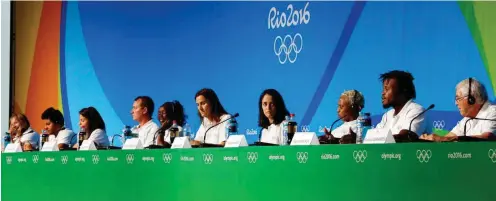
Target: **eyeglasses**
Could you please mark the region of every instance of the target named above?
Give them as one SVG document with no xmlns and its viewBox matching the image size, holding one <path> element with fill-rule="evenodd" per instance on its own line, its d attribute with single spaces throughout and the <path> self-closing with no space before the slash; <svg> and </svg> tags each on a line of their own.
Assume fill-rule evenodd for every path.
<svg viewBox="0 0 496 201">
<path fill-rule="evenodd" d="M 457 97 L 455 95 L 455 103 L 459 102 L 459 101 L 468 97 L 469 96 Z"/>
</svg>

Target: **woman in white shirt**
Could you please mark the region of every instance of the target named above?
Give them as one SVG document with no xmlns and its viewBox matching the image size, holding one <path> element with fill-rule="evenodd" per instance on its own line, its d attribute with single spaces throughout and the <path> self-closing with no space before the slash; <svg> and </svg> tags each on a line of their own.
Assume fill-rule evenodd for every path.
<svg viewBox="0 0 496 201">
<path fill-rule="evenodd" d="M 107 147 L 110 145 L 109 140 L 106 134 L 105 125 L 104 121 L 98 111 L 93 107 L 87 107 L 89 108 L 84 108 L 79 112 L 80 116 L 80 120 L 79 123 L 80 129 L 84 129 L 86 131 L 86 135 L 90 134 L 89 135 L 88 140 L 94 142 L 97 147 Z"/>
<path fill-rule="evenodd" d="M 28 119 L 27 118 L 24 114 L 20 114 L 16 113 L 11 116 L 10 121 L 9 133 L 10 133 L 12 141 L 12 143 L 19 143 L 24 151 L 29 151 L 38 150 L 39 148 L 39 142 L 40 138 L 39 134 L 30 128 L 30 124 Z"/>
<path fill-rule="evenodd" d="M 359 113 L 364 107 L 364 97 L 359 91 L 355 90 L 349 90 L 342 93 L 338 102 L 338 106 L 337 111 L 339 119 L 344 123 L 332 131 L 324 129 L 325 135 L 321 137 L 321 141 L 324 140 L 330 141 L 336 138 L 340 138 L 340 144 L 350 143 L 354 143 L 356 140 L 356 134 L 357 130 L 356 121 L 359 115 Z"/>
<path fill-rule="evenodd" d="M 204 88 L 196 93 L 195 98 L 198 110 L 198 114 L 201 120 L 201 124 L 195 138 L 191 143 L 193 145 L 199 145 L 202 143 L 219 145 L 224 146 L 225 142 L 227 139 L 226 126 L 228 123 L 227 119 L 231 117 L 226 111 L 220 102 L 218 97 L 212 89 Z M 219 125 L 215 125 L 220 122 L 224 122 Z"/>
<path fill-rule="evenodd" d="M 283 145 L 287 144 L 287 139 L 284 139 L 283 132 L 282 123 L 289 114 L 282 97 L 280 93 L 274 89 L 268 89 L 263 91 L 259 99 L 259 116 L 258 125 L 262 128 L 261 135 L 259 140 L 264 143 Z"/>
<path fill-rule="evenodd" d="M 161 125 L 160 129 L 156 132 L 157 138 L 156 144 L 162 146 L 169 146 L 172 144 L 171 137 L 171 133 L 170 129 L 173 125 L 174 120 L 178 128 L 178 133 L 182 132 L 182 126 L 184 126 L 186 117 L 184 113 L 184 108 L 180 102 L 176 100 L 170 102 L 166 102 L 158 108 L 158 119 Z M 179 137 L 178 135 L 173 137 Z"/>
</svg>

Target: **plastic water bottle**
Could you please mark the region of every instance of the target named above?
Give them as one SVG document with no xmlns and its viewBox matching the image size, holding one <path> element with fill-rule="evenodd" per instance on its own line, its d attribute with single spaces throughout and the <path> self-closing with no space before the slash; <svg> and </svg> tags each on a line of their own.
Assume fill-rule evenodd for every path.
<svg viewBox="0 0 496 201">
<path fill-rule="evenodd" d="M 81 128 L 79 133 L 78 136 L 79 146 L 81 146 L 83 142 L 86 138 L 86 132 L 84 128 Z"/>
<path fill-rule="evenodd" d="M 294 120 L 295 114 L 290 114 L 290 116 L 287 127 L 288 144 L 291 144 L 292 139 L 294 135 L 297 131 L 297 122 Z"/>
<path fill-rule="evenodd" d="M 126 125 L 125 126 L 122 131 L 122 135 L 123 143 L 124 144 L 126 140 L 132 138 L 131 127 Z"/>
<path fill-rule="evenodd" d="M 362 139 L 365 139 L 366 134 L 368 130 L 372 128 L 372 124 L 371 117 L 370 113 L 365 113 L 365 116 L 363 125 L 362 129 L 363 129 Z"/>
<path fill-rule="evenodd" d="M 191 126 L 187 123 L 186 123 L 183 128 L 183 135 L 189 139 L 187 140 L 191 140 L 195 138 L 194 137 L 191 131 Z"/>
<path fill-rule="evenodd" d="M 171 144 L 173 143 L 175 138 L 177 137 L 181 137 L 179 135 L 179 128 L 177 124 L 177 121 L 175 120 L 173 120 L 173 125 L 169 128 L 170 136 Z"/>
<path fill-rule="evenodd" d="M 233 118 L 229 120 L 229 122 L 226 127 L 226 132 L 228 138 L 231 135 L 236 135 L 238 132 L 238 124 L 235 118 Z"/>
<path fill-rule="evenodd" d="M 10 133 L 6 132 L 4 138 L 4 147 L 8 147 L 6 146 L 10 143 L 11 139 Z"/>
<path fill-rule="evenodd" d="M 281 144 L 283 145 L 287 145 L 288 141 L 288 124 L 290 117 L 286 115 L 285 118 L 285 119 L 282 123 L 282 133 L 283 139 L 281 140 L 283 140 Z"/>
<path fill-rule="evenodd" d="M 356 144 L 362 144 L 363 142 L 363 137 L 362 139 L 363 132 L 363 128 L 365 120 L 365 117 L 362 112 L 359 112 L 359 115 L 356 122 L 357 122 L 357 127 L 356 140 Z"/>
<path fill-rule="evenodd" d="M 44 143 L 48 142 L 49 138 L 49 135 L 46 130 L 42 130 L 41 139 L 41 144 L 43 148 Z"/>
</svg>

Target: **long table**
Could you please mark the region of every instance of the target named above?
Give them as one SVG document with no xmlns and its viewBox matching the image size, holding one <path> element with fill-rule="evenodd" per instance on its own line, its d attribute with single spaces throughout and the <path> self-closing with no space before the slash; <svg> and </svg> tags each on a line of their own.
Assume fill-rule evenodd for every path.
<svg viewBox="0 0 496 201">
<path fill-rule="evenodd" d="M 2 154 L 2 200 L 11 201 L 60 201 L 64 200 L 105 201 L 113 200 L 120 201 L 196 200 L 227 201 L 276 200 L 293 201 L 302 200 L 315 201 L 324 200 L 357 201 L 362 200 L 393 201 L 440 201 L 495 201 L 496 165 L 496 143 L 482 142 L 480 143 L 423 143 L 368 145 L 340 145 L 264 147 L 146 150 L 74 151 L 56 152 L 41 152 Z"/>
</svg>

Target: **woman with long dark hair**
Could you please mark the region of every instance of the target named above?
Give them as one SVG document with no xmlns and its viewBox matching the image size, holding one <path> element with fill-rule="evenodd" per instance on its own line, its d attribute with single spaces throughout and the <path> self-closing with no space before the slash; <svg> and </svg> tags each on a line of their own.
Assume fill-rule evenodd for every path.
<svg viewBox="0 0 496 201">
<path fill-rule="evenodd" d="M 89 134 L 88 140 L 92 141 L 97 145 L 95 146 L 106 147 L 110 145 L 109 140 L 106 134 L 105 125 L 103 118 L 101 116 L 97 110 L 93 107 L 87 107 L 89 108 L 84 108 L 79 112 L 80 116 L 80 118 L 79 125 L 81 129 L 84 129 L 87 134 Z"/>
<path fill-rule="evenodd" d="M 262 128 L 262 132 L 260 141 L 266 143 L 283 145 L 287 144 L 287 139 L 284 139 L 283 134 L 283 129 L 281 124 L 289 114 L 283 99 L 281 95 L 277 90 L 273 89 L 267 89 L 262 92 L 259 99 L 259 114 L 258 125 Z"/>
<path fill-rule="evenodd" d="M 198 110 L 198 115 L 201 121 L 201 124 L 195 138 L 192 142 L 192 145 L 198 145 L 201 143 L 215 144 L 220 145 L 224 145 L 227 139 L 226 126 L 228 123 L 228 121 L 225 122 L 212 128 L 211 127 L 220 122 L 226 120 L 231 117 L 226 111 L 220 102 L 219 98 L 216 94 L 212 89 L 204 88 L 196 93 L 195 98 Z M 208 129 L 208 133 L 204 133 L 207 131 Z"/>
</svg>

